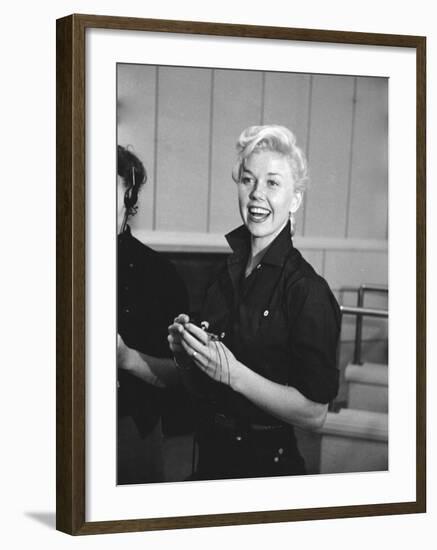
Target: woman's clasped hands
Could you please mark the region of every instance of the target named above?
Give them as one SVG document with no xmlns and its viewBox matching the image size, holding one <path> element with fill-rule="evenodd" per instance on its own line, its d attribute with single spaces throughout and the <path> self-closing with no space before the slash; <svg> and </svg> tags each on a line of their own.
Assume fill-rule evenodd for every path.
<svg viewBox="0 0 437 550">
<path fill-rule="evenodd" d="M 220 341 L 212 336 L 210 333 L 191 322 L 189 316 L 185 314 L 180 314 L 175 318 L 174 322 L 169 328 L 169 334 L 168 339 L 170 347 L 175 357 L 176 363 L 183 368 L 189 368 L 193 363 L 212 379 L 232 387 L 240 364 L 231 351 Z"/>
</svg>

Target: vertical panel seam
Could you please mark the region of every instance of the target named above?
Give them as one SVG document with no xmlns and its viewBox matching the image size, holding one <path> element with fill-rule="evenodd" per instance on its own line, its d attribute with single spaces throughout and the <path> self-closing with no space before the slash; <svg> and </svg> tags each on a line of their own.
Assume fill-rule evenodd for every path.
<svg viewBox="0 0 437 550">
<path fill-rule="evenodd" d="M 352 107 L 351 134 L 349 155 L 348 178 L 346 204 L 345 231 L 345 238 L 347 238 L 349 233 L 350 218 L 351 198 L 352 177 L 353 173 L 353 162 L 354 154 L 355 134 L 356 118 L 357 102 L 357 77 L 355 77 L 354 80 L 353 90 Z"/>
<path fill-rule="evenodd" d="M 209 139 L 208 162 L 208 171 L 207 210 L 206 229 L 207 233 L 210 233 L 211 227 L 211 222 L 212 194 L 212 165 L 213 149 L 212 145 L 213 141 L 213 131 L 214 109 L 214 98 L 215 76 L 215 69 L 211 69 L 210 90 L 210 101 L 209 124 Z"/>
<path fill-rule="evenodd" d="M 152 230 L 156 230 L 157 226 L 157 194 L 158 160 L 158 127 L 159 105 L 159 66 L 156 66 L 155 73 L 155 117 L 154 140 L 154 176 L 153 186 L 154 190 L 153 197 L 152 224 Z"/>
<path fill-rule="evenodd" d="M 263 125 L 265 120 L 265 95 L 266 79 L 266 75 L 265 71 L 262 72 L 261 91 L 261 107 L 260 120 L 260 124 Z"/>
<path fill-rule="evenodd" d="M 326 249 L 323 249 L 322 252 L 322 276 L 325 277 L 326 261 Z"/>
<path fill-rule="evenodd" d="M 310 136 L 312 113 L 312 107 L 313 85 L 313 75 L 309 75 L 308 98 L 308 103 L 307 126 L 306 138 L 305 149 L 305 155 L 309 163 L 310 140 Z M 307 208 L 308 194 L 303 203 L 302 230 L 302 235 L 304 236 L 306 232 L 306 222 Z"/>
</svg>

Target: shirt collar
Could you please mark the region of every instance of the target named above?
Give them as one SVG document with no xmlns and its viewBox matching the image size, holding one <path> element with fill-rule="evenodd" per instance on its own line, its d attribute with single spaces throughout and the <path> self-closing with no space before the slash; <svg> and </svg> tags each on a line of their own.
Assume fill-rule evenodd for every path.
<svg viewBox="0 0 437 550">
<path fill-rule="evenodd" d="M 260 263 L 282 266 L 287 255 L 293 247 L 290 222 L 288 222 L 281 232 L 277 236 L 271 244 L 263 257 L 262 262 Z M 226 239 L 234 253 L 235 262 L 240 260 L 242 256 L 247 257 L 250 245 L 250 234 L 246 227 L 242 225 L 225 236 Z"/>
<path fill-rule="evenodd" d="M 124 242 L 130 240 L 132 237 L 131 229 L 129 225 L 126 225 L 125 230 L 121 233 L 118 234 L 118 241 L 120 242 Z"/>
</svg>

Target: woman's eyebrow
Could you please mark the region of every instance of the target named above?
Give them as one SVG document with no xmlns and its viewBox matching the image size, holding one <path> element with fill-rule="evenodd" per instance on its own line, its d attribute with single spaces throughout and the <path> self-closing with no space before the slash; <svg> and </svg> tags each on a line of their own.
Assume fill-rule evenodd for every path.
<svg viewBox="0 0 437 550">
<path fill-rule="evenodd" d="M 273 172 L 269 172 L 265 175 L 270 176 L 276 176 L 281 178 L 284 176 L 280 173 Z M 251 175 L 252 177 L 256 178 L 255 174 L 250 170 L 246 168 L 244 168 L 243 171 L 243 173 L 247 173 Z"/>
</svg>

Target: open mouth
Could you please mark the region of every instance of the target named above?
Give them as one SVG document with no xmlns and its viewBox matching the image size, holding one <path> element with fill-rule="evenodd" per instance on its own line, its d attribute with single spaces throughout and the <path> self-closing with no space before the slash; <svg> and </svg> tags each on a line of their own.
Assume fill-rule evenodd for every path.
<svg viewBox="0 0 437 550">
<path fill-rule="evenodd" d="M 265 208 L 261 207 L 255 207 L 253 206 L 248 208 L 249 218 L 251 221 L 258 222 L 262 222 L 266 220 L 271 213 L 271 211 Z"/>
</svg>

